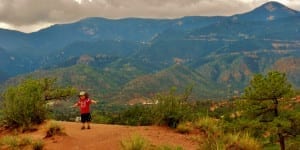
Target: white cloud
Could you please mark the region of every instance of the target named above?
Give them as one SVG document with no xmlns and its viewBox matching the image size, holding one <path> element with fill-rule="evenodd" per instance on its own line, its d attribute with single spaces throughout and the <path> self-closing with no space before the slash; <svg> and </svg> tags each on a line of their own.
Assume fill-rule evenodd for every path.
<svg viewBox="0 0 300 150">
<path fill-rule="evenodd" d="M 249 11 L 270 0 L 0 0 L 0 19 L 2 22 L 2 26 L 0 23 L 0 27 L 5 28 L 9 27 L 24 31 L 30 32 L 50 24 L 57 23 L 63 23 L 72 22 L 87 17 L 96 17 L 117 18 L 132 17 L 155 18 L 175 18 L 185 16 L 202 16 L 231 15 L 244 12 Z M 300 0 L 276 0 L 294 9 L 300 10 Z"/>
<path fill-rule="evenodd" d="M 6 23 L 2 22 L 0 22 L 0 27 L 2 28 L 14 30 L 16 29 L 14 28 L 10 25 Z"/>
<path fill-rule="evenodd" d="M 48 23 L 42 22 L 44 23 L 38 23 L 30 25 L 26 25 L 16 26 L 2 22 L 0 22 L 0 28 L 2 28 L 12 30 L 16 30 L 21 31 L 26 33 L 27 31 L 27 33 L 36 31 L 40 29 L 48 27 L 54 24 L 52 23 Z"/>
</svg>

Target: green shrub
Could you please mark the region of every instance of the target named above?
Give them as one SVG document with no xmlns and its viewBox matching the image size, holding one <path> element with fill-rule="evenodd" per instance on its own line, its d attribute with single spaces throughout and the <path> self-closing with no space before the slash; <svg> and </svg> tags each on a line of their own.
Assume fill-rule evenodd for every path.
<svg viewBox="0 0 300 150">
<path fill-rule="evenodd" d="M 23 82 L 23 83 L 16 87 L 10 87 L 4 94 L 4 102 L 3 107 L 4 105 L 3 114 L 3 119 L 5 122 L 5 124 L 11 127 L 21 127 L 25 129 L 30 128 L 32 124 L 38 124 L 42 122 L 46 119 L 47 109 L 45 103 L 46 102 L 42 100 L 43 95 L 40 83 L 34 80 L 28 80 Z"/>
<path fill-rule="evenodd" d="M 14 87 L 9 87 L 3 94 L 3 106 L 2 110 L 3 110 L 2 114 L 1 119 L 6 126 L 15 128 L 20 127 L 25 130 L 30 129 L 32 125 L 41 123 L 47 118 L 48 112 L 46 101 L 48 100 L 65 98 L 73 94 L 75 90 L 71 88 L 62 89 L 54 86 L 55 80 L 51 79 L 42 79 L 38 80 L 28 79 L 18 85 Z"/>
<path fill-rule="evenodd" d="M 133 105 L 135 106 L 131 106 L 126 110 L 122 112 L 121 113 L 119 116 L 119 120 L 118 120 L 120 124 L 131 125 L 149 125 L 153 124 L 152 108 L 148 106 L 144 105 Z"/>
<path fill-rule="evenodd" d="M 110 124 L 112 122 L 112 118 L 105 115 L 100 112 L 97 111 L 93 111 L 92 114 L 92 122 L 96 123 L 105 124 Z"/>
<path fill-rule="evenodd" d="M 156 122 L 156 124 L 162 124 L 167 125 L 170 127 L 176 128 L 179 123 L 182 122 L 192 120 L 194 115 L 193 110 L 191 106 L 188 102 L 188 98 L 191 93 L 191 88 L 186 89 L 185 93 L 181 95 L 177 95 L 175 94 L 176 88 L 172 88 L 168 94 L 157 94 L 153 100 L 158 102 L 157 104 L 153 106 L 153 115 L 154 119 Z"/>
<path fill-rule="evenodd" d="M 123 140 L 121 141 L 121 145 L 123 150 L 145 150 L 149 149 L 150 144 L 149 143 L 146 139 L 139 135 L 135 135 L 131 136 L 129 139 Z"/>
<path fill-rule="evenodd" d="M 187 121 L 192 121 L 195 117 L 198 114 L 194 112 L 194 108 L 191 103 L 188 102 L 188 98 L 192 89 L 187 89 L 185 93 L 177 95 L 175 93 L 175 89 L 171 89 L 169 93 L 165 94 L 161 93 L 156 95 L 152 100 L 154 103 L 150 105 L 145 105 L 137 104 L 139 105 L 130 106 L 125 110 L 120 113 L 117 117 L 113 117 L 112 121 L 113 123 L 131 125 L 151 125 L 156 124 L 163 125 L 167 125 L 170 127 L 176 128 L 179 123 Z"/>
</svg>

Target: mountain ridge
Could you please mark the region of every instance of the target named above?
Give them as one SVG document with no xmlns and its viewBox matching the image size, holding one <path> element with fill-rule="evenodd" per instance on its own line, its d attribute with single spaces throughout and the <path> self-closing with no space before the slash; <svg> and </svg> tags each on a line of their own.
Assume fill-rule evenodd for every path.
<svg viewBox="0 0 300 150">
<path fill-rule="evenodd" d="M 243 13 L 244 14 L 233 15 L 232 18 L 234 20 L 249 20 L 251 18 L 250 20 L 252 21 L 271 21 L 282 18 L 294 16 L 300 16 L 300 12 L 287 7 L 282 4 L 278 2 L 272 1 L 273 2 L 268 2 L 256 8 L 249 12 Z"/>
<path fill-rule="evenodd" d="M 269 2 L 247 13 L 224 17 L 220 16 L 214 17 L 197 16 L 174 19 L 152 19 L 128 18 L 115 20 L 102 18 L 88 18 L 69 24 L 55 25 L 31 34 L 23 34 L 16 31 L 5 39 L 6 32 L 0 33 L 0 47 L 4 47 L 0 53 L 3 53 L 0 66 L 1 74 L 12 76 L 21 75 L 10 80 L 17 80 L 30 74 L 35 77 L 58 77 L 61 84 L 74 86 L 79 89 L 90 89 L 90 92 L 109 101 L 115 101 L 123 97 L 125 101 L 138 95 L 144 97 L 159 90 L 166 91 L 173 86 L 178 86 L 182 89 L 189 84 L 194 84 L 195 93 L 205 93 L 201 94 L 195 94 L 198 99 L 212 97 L 217 99 L 240 94 L 249 81 L 252 75 L 258 73 L 265 73 L 271 70 L 279 70 L 285 72 L 295 87 L 300 87 L 298 78 L 299 72 L 298 66 L 300 55 L 300 33 L 300 18 L 298 11 L 294 11 L 278 3 Z M 265 18 L 271 15 L 275 16 L 271 21 Z M 15 58 L 15 62 L 11 63 L 7 57 Z M 88 82 L 84 86 L 79 82 Z M 8 45 L 13 43 L 14 38 L 16 38 L 14 45 Z M 286 63 L 291 66 L 283 65 Z"/>
</svg>

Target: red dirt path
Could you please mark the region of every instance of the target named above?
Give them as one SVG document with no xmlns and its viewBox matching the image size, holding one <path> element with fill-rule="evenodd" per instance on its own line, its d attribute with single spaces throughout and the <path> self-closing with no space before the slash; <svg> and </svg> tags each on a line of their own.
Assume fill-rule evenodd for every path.
<svg viewBox="0 0 300 150">
<path fill-rule="evenodd" d="M 141 136 L 148 140 L 151 144 L 156 146 L 163 145 L 176 146 L 176 147 L 180 146 L 185 150 L 194 150 L 198 148 L 197 142 L 193 141 L 192 137 L 197 135 L 186 135 L 177 133 L 175 130 L 166 127 L 150 126 L 139 126 L 135 127 L 131 126 L 109 125 L 99 124 L 91 124 L 92 129 L 88 130 L 81 130 L 81 123 L 71 122 L 60 122 L 56 122 L 65 129 L 64 130 L 67 135 L 65 136 L 57 136 L 50 138 L 42 139 L 46 136 L 46 125 L 41 126 L 39 130 L 34 132 L 25 134 L 27 136 L 44 140 L 45 144 L 44 149 L 47 150 L 111 150 L 121 150 L 120 142 L 125 139 L 129 139 L 132 135 L 136 134 Z"/>
</svg>

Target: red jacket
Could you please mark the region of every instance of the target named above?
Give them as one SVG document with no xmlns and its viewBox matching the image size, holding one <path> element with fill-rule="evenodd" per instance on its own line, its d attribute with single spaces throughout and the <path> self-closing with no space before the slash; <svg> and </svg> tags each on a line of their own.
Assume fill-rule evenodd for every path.
<svg viewBox="0 0 300 150">
<path fill-rule="evenodd" d="M 88 113 L 90 113 L 90 104 L 92 103 L 90 99 L 82 99 L 84 100 L 80 99 L 79 100 L 77 103 L 77 106 L 81 107 L 80 108 L 80 110 L 81 114 Z"/>
</svg>

